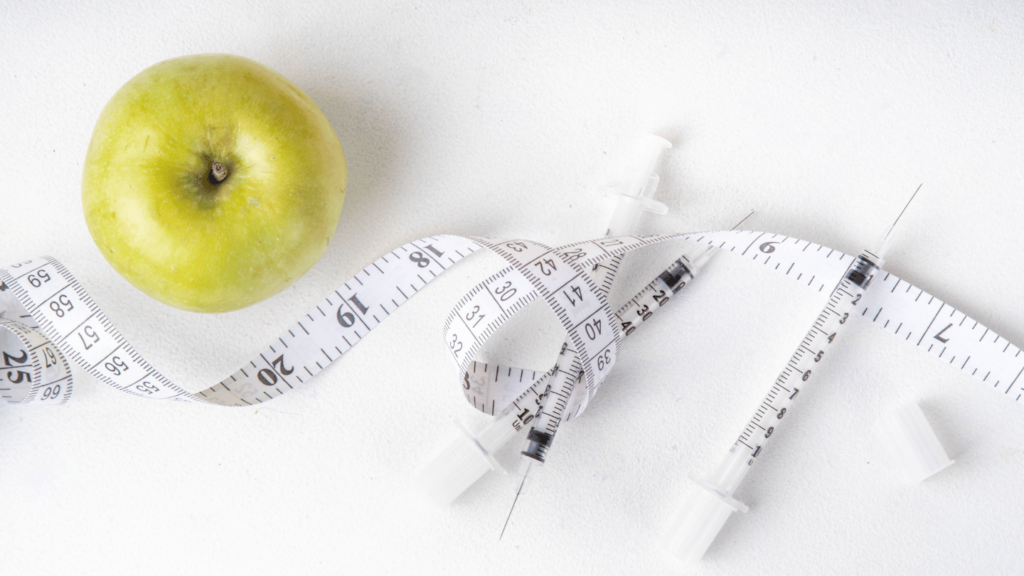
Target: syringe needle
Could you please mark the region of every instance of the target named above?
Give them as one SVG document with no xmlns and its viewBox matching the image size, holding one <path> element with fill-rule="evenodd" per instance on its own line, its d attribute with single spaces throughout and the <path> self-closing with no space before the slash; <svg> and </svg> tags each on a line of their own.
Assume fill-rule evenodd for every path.
<svg viewBox="0 0 1024 576">
<path fill-rule="evenodd" d="M 695 269 L 701 268 L 710 258 L 716 249 L 714 246 L 706 246 L 702 251 L 686 259 Z M 755 211 L 751 210 L 748 214 L 733 226 L 730 230 L 736 230 L 739 226 L 753 215 Z"/>
<path fill-rule="evenodd" d="M 923 185 L 923 181 L 917 188 L 910 199 L 905 206 L 892 225 L 887 233 L 887 235 L 892 232 L 898 222 L 909 206 L 912 202 Z"/>
<path fill-rule="evenodd" d="M 755 212 L 754 210 L 751 210 L 748 214 L 735 225 L 731 228 L 731 230 L 735 230 L 744 222 L 752 216 Z"/>
<path fill-rule="evenodd" d="M 524 486 L 528 475 L 524 474 L 511 508 L 509 512 L 502 530 L 499 536 L 499 540 L 501 539 L 507 527 L 516 504 Z"/>
<path fill-rule="evenodd" d="M 887 231 L 881 242 L 877 254 L 873 254 L 879 258 L 884 258 L 885 252 L 886 252 L 891 241 L 891 235 L 897 224 L 924 184 L 921 182 L 899 215 Z"/>
</svg>

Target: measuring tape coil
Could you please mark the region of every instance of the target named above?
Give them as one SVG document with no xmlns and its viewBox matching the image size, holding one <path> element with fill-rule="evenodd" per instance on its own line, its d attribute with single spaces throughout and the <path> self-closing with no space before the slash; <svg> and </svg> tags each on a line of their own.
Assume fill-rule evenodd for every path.
<svg viewBox="0 0 1024 576">
<path fill-rule="evenodd" d="M 318 305 L 245 366 L 212 387 L 192 395 L 159 373 L 121 336 L 66 268 L 53 258 L 31 260 L 0 269 L 0 296 L 7 301 L 6 318 L 0 322 L 5 366 L 0 366 L 0 383 L 4 399 L 13 402 L 63 403 L 70 395 L 72 384 L 67 358 L 84 367 L 94 377 L 122 391 L 141 397 L 237 406 L 263 403 L 305 382 L 340 357 L 396 309 L 445 270 L 484 245 L 513 264 L 470 291 L 450 314 L 444 330 L 446 345 L 460 369 L 462 390 L 469 381 L 475 408 L 489 413 L 513 407 L 520 398 L 544 394 L 536 388 L 552 373 L 494 366 L 481 371 L 472 358 L 489 336 L 528 303 L 541 295 L 573 339 L 581 370 L 586 381 L 585 394 L 575 395 L 570 414 L 577 417 L 610 371 L 619 350 L 620 332 L 626 321 L 612 311 L 600 289 L 586 271 L 605 260 L 660 242 L 676 238 L 706 244 L 751 260 L 790 277 L 819 292 L 839 278 L 849 264 L 851 256 L 805 240 L 760 232 L 725 231 L 590 240 L 556 248 L 525 240 L 496 241 L 454 236 L 432 236 L 401 246 L 364 269 Z M 868 320 L 1016 400 L 1024 393 L 1024 359 L 1019 348 L 942 300 L 882 270 L 865 293 L 855 316 Z M 495 315 L 485 325 L 468 326 L 460 320 L 477 306 Z M 495 381 L 484 387 L 477 374 L 495 372 Z M 498 399 L 517 398 L 502 408 Z M 599 334 L 593 320 L 602 321 Z"/>
<path fill-rule="evenodd" d="M 65 402 L 72 393 L 72 381 L 70 368 L 61 351 L 39 332 L 31 316 L 19 316 L 19 321 L 0 318 L 0 351 L 3 361 L 0 376 L 0 397 L 10 403 L 22 403 L 59 404 Z"/>
</svg>

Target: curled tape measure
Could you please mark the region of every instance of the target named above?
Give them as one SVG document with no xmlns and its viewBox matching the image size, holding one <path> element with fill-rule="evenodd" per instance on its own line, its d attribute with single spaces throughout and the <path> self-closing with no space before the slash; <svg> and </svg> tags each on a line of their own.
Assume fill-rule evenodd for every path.
<svg viewBox="0 0 1024 576">
<path fill-rule="evenodd" d="M 68 360 L 78 363 L 94 377 L 122 391 L 142 397 L 235 406 L 263 404 L 305 382 L 339 358 L 431 280 L 482 246 L 494 251 L 512 264 L 468 292 L 457 304 L 444 326 L 445 344 L 460 371 L 460 384 L 468 400 L 479 410 L 492 414 L 518 409 L 521 400 L 544 393 L 544 380 L 561 368 L 587 385 L 571 400 L 567 415 L 579 416 L 615 363 L 622 337 L 650 315 L 622 314 L 662 306 L 683 277 L 671 277 L 672 266 L 615 314 L 591 274 L 596 266 L 639 248 L 672 239 L 682 239 L 728 251 L 783 274 L 818 292 L 835 285 L 853 260 L 851 256 L 808 241 L 761 232 L 723 231 L 717 232 L 595 239 L 556 248 L 525 240 L 493 240 L 445 235 L 425 238 L 397 248 L 351 278 L 238 371 L 208 389 L 192 394 L 162 376 L 122 337 L 69 271 L 54 258 L 40 258 L 0 268 L 0 303 L 5 311 L 0 321 L 0 396 L 12 403 L 63 403 L 71 395 L 72 383 Z M 1024 359 L 1019 348 L 962 312 L 901 279 L 881 270 L 855 307 L 853 316 L 868 320 L 1016 401 L 1024 394 Z M 562 352 L 574 358 L 547 372 L 475 364 L 474 356 L 503 323 L 540 296 L 557 315 L 574 346 Z M 509 424 L 518 430 L 530 415 L 528 410 Z"/>
<path fill-rule="evenodd" d="M 1024 393 L 1024 359 L 1019 348 L 978 322 L 912 284 L 881 270 L 862 296 L 855 299 L 853 316 L 866 320 L 978 379 L 989 387 L 1019 403 Z M 841 279 L 856 257 L 807 241 L 763 232 L 722 231 L 681 235 L 647 237 L 638 240 L 649 244 L 676 237 L 708 245 L 740 256 L 787 276 L 817 293 L 830 291 Z M 574 350 L 562 348 L 558 365 L 545 373 L 512 367 L 471 363 L 463 376 L 463 388 L 468 401 L 479 410 L 496 416 L 505 404 L 505 412 L 517 430 L 532 420 L 540 398 L 550 390 L 550 378 L 567 365 L 572 366 Z M 627 336 L 659 309 L 688 282 L 687 257 L 682 256 L 615 313 L 622 335 Z M 486 280 L 464 297 L 449 317 L 445 330 L 461 336 L 447 342 L 464 342 L 462 336 L 483 308 L 480 303 L 487 292 L 497 296 L 515 286 L 506 282 L 504 271 Z M 480 337 L 471 341 L 473 350 L 478 350 L 489 335 L 522 307 L 517 306 L 485 328 L 480 324 Z M 582 387 L 576 387 L 565 411 L 569 420 L 578 417 L 592 394 L 579 394 Z M 572 245 L 568 249 L 597 244 L 602 250 L 625 238 L 608 238 Z M 593 331 L 583 333 L 587 339 L 596 332 L 596 325 Z M 584 267 L 594 261 L 587 257 Z M 452 328 L 462 325 L 462 333 Z"/>
</svg>

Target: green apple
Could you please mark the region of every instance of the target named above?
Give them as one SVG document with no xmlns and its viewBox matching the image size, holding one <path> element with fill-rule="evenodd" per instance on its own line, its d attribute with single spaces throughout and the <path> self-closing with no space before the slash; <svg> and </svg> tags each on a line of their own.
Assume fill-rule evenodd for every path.
<svg viewBox="0 0 1024 576">
<path fill-rule="evenodd" d="M 84 165 L 82 200 L 86 224 L 103 257 L 130 283 L 153 298 L 178 308 L 200 312 L 221 312 L 239 309 L 268 298 L 291 284 L 319 260 L 334 234 L 344 199 L 347 176 L 345 158 L 336 134 L 316 103 L 284 77 L 262 64 L 233 55 L 195 55 L 163 61 L 141 72 L 121 88 L 105 106 L 94 129 Z"/>
</svg>

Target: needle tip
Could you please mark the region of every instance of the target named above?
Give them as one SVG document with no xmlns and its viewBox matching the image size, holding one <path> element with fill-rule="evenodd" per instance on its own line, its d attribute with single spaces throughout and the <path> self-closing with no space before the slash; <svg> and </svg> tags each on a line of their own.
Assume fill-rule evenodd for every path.
<svg viewBox="0 0 1024 576">
<path fill-rule="evenodd" d="M 506 530 L 513 512 L 516 504 L 524 486 L 526 481 L 526 475 L 524 474 L 523 478 L 520 484 L 516 495 L 507 517 L 505 523 L 499 536 L 499 542 L 503 536 L 503 535 Z"/>
<path fill-rule="evenodd" d="M 891 236 L 893 231 L 907 209 L 923 186 L 923 181 L 917 188 L 902 210 L 899 215 L 887 231 L 881 242 L 880 247 L 876 250 L 878 258 L 883 258 L 885 253 L 887 250 L 892 239 Z"/>
</svg>

